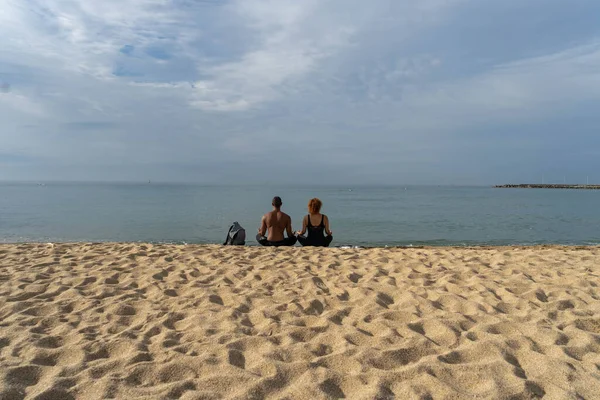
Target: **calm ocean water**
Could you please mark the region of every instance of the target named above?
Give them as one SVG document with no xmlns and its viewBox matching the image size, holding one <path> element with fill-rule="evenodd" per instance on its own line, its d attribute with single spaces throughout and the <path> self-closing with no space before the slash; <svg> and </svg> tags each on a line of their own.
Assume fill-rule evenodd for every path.
<svg viewBox="0 0 600 400">
<path fill-rule="evenodd" d="M 388 245 L 464 245 L 484 244 L 490 245 L 551 243 L 568 244 L 600 244 L 600 191 L 527 189 L 497 189 L 486 187 L 301 187 L 215 186 L 155 184 L 49 184 L 44 185 L 2 183 L 0 187 L 0 242 L 127 241 L 192 243 L 221 243 L 231 222 L 237 221 L 246 228 L 251 246 L 262 214 L 270 209 L 271 198 L 276 194 L 283 198 L 283 210 L 292 216 L 294 229 L 299 229 L 301 219 L 306 213 L 306 203 L 312 197 L 320 197 L 324 203 L 323 212 L 330 216 L 335 245 L 383 246 Z"/>
</svg>

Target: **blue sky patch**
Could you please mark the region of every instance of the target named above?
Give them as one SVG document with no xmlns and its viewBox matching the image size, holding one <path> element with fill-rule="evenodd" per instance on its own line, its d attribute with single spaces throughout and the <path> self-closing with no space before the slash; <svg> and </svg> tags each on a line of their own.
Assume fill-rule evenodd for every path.
<svg viewBox="0 0 600 400">
<path fill-rule="evenodd" d="M 130 55 L 134 52 L 135 48 L 134 46 L 130 45 L 125 45 L 119 50 L 121 54 Z"/>
<path fill-rule="evenodd" d="M 145 50 L 145 53 L 151 57 L 156 59 L 163 60 L 168 60 L 172 58 L 172 56 L 166 49 L 158 47 L 150 47 Z"/>
</svg>

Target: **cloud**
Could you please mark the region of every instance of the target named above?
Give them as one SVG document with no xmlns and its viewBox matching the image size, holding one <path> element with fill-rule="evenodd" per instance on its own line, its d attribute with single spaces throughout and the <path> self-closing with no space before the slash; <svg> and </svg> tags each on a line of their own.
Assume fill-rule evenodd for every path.
<svg viewBox="0 0 600 400">
<path fill-rule="evenodd" d="M 73 122 L 65 123 L 64 126 L 66 129 L 83 130 L 104 130 L 116 127 L 118 125 L 114 122 L 100 121 L 86 121 L 84 122 Z"/>
<path fill-rule="evenodd" d="M 202 69 L 202 74 L 206 77 L 196 82 L 197 94 L 193 105 L 208 111 L 244 111 L 270 101 L 302 92 L 306 84 L 303 78 L 319 70 L 324 62 L 354 50 L 360 35 L 379 19 L 386 10 L 395 9 L 401 13 L 388 24 L 397 24 L 395 35 L 402 37 L 414 28 L 416 21 L 435 15 L 454 1 L 445 2 L 429 0 L 416 4 L 404 1 L 400 8 L 395 3 L 387 1 L 375 2 L 366 10 L 363 3 L 355 0 L 346 1 L 336 0 L 329 1 L 255 0 L 239 1 L 229 6 L 235 14 L 242 16 L 243 23 L 257 36 L 256 44 L 238 59 Z M 407 59 L 393 71 L 385 71 L 392 79 L 394 74 L 411 74 L 424 67 L 417 64 L 438 65 L 440 60 L 432 58 L 427 60 Z M 353 13 L 345 12 L 353 7 L 362 11 Z"/>
<path fill-rule="evenodd" d="M 250 0 L 236 2 L 231 7 L 234 13 L 244 17 L 245 24 L 258 38 L 258 43 L 238 60 L 208 67 L 201 72 L 206 78 L 196 82 L 196 99 L 193 104 L 201 109 L 217 111 L 244 111 L 267 101 L 275 100 L 284 93 L 286 83 L 301 77 L 317 67 L 320 60 L 334 54 L 341 47 L 346 46 L 353 33 L 353 27 L 348 25 L 332 25 L 329 18 L 310 25 L 311 30 L 306 30 L 307 21 L 314 21 L 314 15 L 321 11 L 316 0 L 300 2 L 290 0 L 272 1 L 262 1 Z"/>
<path fill-rule="evenodd" d="M 467 119 L 470 124 L 481 124 L 482 120 L 512 118 L 531 120 L 543 117 L 570 107 L 575 103 L 600 101 L 600 40 L 587 44 L 550 54 L 498 65 L 485 72 L 451 82 L 435 84 L 426 89 L 413 87 L 406 97 L 406 102 L 416 108 L 433 110 L 436 115 Z"/>
<path fill-rule="evenodd" d="M 511 157 L 520 165 L 543 164 L 542 156 L 527 164 L 521 148 L 537 149 L 549 159 L 558 152 L 547 143 L 562 141 L 566 124 L 574 140 L 587 139 L 591 128 L 599 122 L 595 112 L 600 99 L 600 29 L 593 18 L 600 9 L 592 0 L 567 10 L 560 0 L 524 2 L 514 0 L 498 3 L 469 0 L 377 0 L 367 3 L 356 0 L 132 0 L 91 2 L 83 0 L 6 0 L 0 12 L 0 83 L 11 90 L 0 90 L 0 153 L 26 155 L 20 169 L 0 175 L 0 179 L 25 174 L 27 163 L 48 167 L 29 172 L 32 177 L 44 173 L 70 176 L 67 170 L 76 169 L 78 176 L 120 176 L 117 170 L 151 171 L 165 177 L 197 179 L 205 169 L 212 178 L 236 176 L 220 166 L 242 161 L 247 164 L 242 179 L 253 179 L 252 171 L 264 171 L 266 159 L 273 167 L 272 179 L 339 179 L 345 172 L 361 180 L 385 182 L 441 178 L 440 169 L 461 181 L 483 153 L 494 166 Z M 565 163 L 591 156 L 573 148 Z M 322 174 L 302 174 L 308 160 L 314 170 L 329 171 Z M 460 155 L 463 165 L 460 169 L 450 155 Z M 562 14 L 580 22 L 573 25 L 562 20 Z M 500 173 L 491 170 L 488 179 Z"/>
<path fill-rule="evenodd" d="M 20 2 L 9 0 L 0 17 L 0 22 L 7 37 L 6 48 L 7 54 L 13 56 L 42 59 L 65 71 L 81 73 L 102 79 L 110 79 L 113 64 L 118 59 L 120 50 L 131 50 L 135 47 L 147 47 L 151 55 L 154 46 L 176 43 L 182 50 L 201 35 L 201 30 L 192 16 L 179 7 L 174 7 L 168 2 L 157 0 L 147 0 L 123 1 L 109 0 L 98 2 L 91 2 L 79 0 L 57 0 Z"/>
</svg>

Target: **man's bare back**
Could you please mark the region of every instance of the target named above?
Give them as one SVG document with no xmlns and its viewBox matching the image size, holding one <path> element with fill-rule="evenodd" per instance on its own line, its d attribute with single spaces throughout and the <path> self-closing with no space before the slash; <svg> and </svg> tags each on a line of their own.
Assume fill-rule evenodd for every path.
<svg viewBox="0 0 600 400">
<path fill-rule="evenodd" d="M 291 220 L 290 216 L 280 210 L 282 203 L 281 197 L 275 196 L 272 202 L 273 210 L 265 214 L 261 220 L 261 225 L 258 231 L 257 240 L 258 243 L 265 246 L 292 246 L 296 243 L 297 239 L 294 235 L 291 224 Z M 287 232 L 287 238 L 284 237 L 284 232 Z"/>
<path fill-rule="evenodd" d="M 291 228 L 291 220 L 290 216 L 283 212 L 279 210 L 274 210 L 267 213 L 263 216 L 263 221 L 262 225 L 266 227 L 267 235 L 267 240 L 275 242 L 284 240 L 284 232 L 287 230 L 288 237 L 290 237 L 294 234 Z M 261 234 L 263 235 L 266 233 L 262 230 Z"/>
</svg>

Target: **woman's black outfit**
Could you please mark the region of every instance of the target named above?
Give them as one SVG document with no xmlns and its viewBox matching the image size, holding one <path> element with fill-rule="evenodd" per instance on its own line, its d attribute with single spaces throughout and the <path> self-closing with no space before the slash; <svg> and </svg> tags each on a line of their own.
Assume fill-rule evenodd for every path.
<svg viewBox="0 0 600 400">
<path fill-rule="evenodd" d="M 324 247 L 328 247 L 332 240 L 333 239 L 331 235 L 325 236 L 324 231 L 325 233 L 324 214 L 322 217 L 320 224 L 317 226 L 313 226 L 311 222 L 310 215 L 307 215 L 307 236 L 298 236 L 298 242 L 303 246 Z"/>
</svg>

